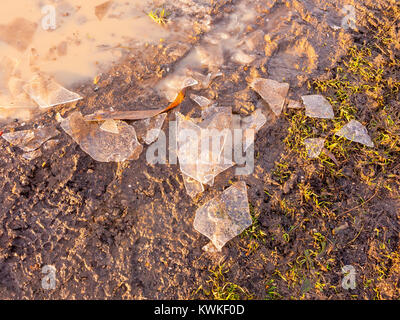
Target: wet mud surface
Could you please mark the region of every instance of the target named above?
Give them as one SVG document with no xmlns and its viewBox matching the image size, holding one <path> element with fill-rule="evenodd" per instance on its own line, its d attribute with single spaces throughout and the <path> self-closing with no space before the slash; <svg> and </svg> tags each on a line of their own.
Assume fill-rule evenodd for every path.
<svg viewBox="0 0 400 320">
<path fill-rule="evenodd" d="M 338 158 L 340 175 L 331 174 L 318 160 L 307 160 L 288 150 L 286 140 L 291 126 L 290 119 L 303 111 L 286 109 L 284 115 L 276 117 L 249 84 L 255 76 L 290 83 L 289 98 L 297 100 L 303 95 L 317 93 L 312 81 L 333 78 L 334 68 L 346 64 L 349 47 L 372 42 L 371 31 L 362 23 L 357 31 L 332 28 L 341 24 L 344 2 L 311 0 L 299 1 L 195 1 L 211 19 L 210 28 L 206 27 L 208 20 L 192 14 L 198 25 L 183 38 L 124 50 L 122 62 L 100 74 L 96 84 L 89 82 L 72 88 L 85 99 L 71 105 L 58 107 L 29 122 L 14 122 L 3 126 L 2 131 L 30 129 L 44 124 L 59 129 L 58 142 L 33 161 L 24 160 L 20 149 L 0 139 L 0 297 L 4 299 L 189 299 L 216 298 L 210 270 L 223 265 L 226 270 L 221 286 L 228 281 L 244 288 L 239 298 L 324 299 L 348 299 L 399 298 L 399 251 L 400 209 L 398 184 L 393 182 L 386 188 L 374 188 L 374 183 L 391 181 L 399 175 L 399 152 L 390 153 L 394 160 L 383 171 L 367 161 L 358 162 L 358 149 L 354 146 L 347 158 Z M 209 37 L 216 37 L 232 20 L 232 15 L 246 8 L 255 14 L 238 35 L 247 38 L 262 30 L 262 37 L 255 35 L 253 45 L 254 62 L 241 65 L 230 58 L 236 53 L 224 44 L 224 61 L 219 69 L 224 76 L 215 79 L 208 89 L 189 90 L 183 103 L 168 115 L 162 129 L 169 139 L 169 122 L 175 120 L 175 110 L 187 115 L 199 115 L 200 109 L 188 96 L 193 93 L 215 100 L 220 106 L 231 106 L 237 114 L 248 115 L 258 106 L 268 114 L 267 124 L 257 133 L 255 144 L 255 170 L 249 176 L 236 176 L 234 167 L 217 176 L 215 184 L 194 200 L 187 195 L 179 168 L 177 164 L 151 165 L 146 160 L 147 146 L 138 160 L 119 163 L 102 163 L 91 159 L 61 128 L 56 119 L 56 111 L 65 116 L 75 111 L 90 114 L 100 109 L 112 107 L 116 110 L 162 109 L 170 101 L 155 88 L 160 80 L 180 68 L 179 63 Z M 250 206 L 255 221 L 251 230 L 227 243 L 220 253 L 205 253 L 202 248 L 209 240 L 193 229 L 196 209 L 237 181 L 246 181 Z M 341 268 L 346 265 L 356 266 L 358 285 L 355 290 L 343 291 Z M 57 284 L 55 290 L 44 290 L 41 283 L 45 264 L 56 267 Z M 353 3 L 363 13 L 380 15 L 384 7 L 393 5 L 389 0 L 376 7 L 369 0 Z M 359 120 L 370 122 L 374 110 L 362 111 L 367 99 L 362 96 L 351 102 L 359 109 Z M 315 210 L 314 196 L 306 197 L 301 186 L 309 186 L 330 209 Z M 178 16 L 187 9 L 189 1 L 180 0 L 171 11 Z M 400 66 L 393 64 L 387 72 L 394 81 L 400 82 Z M 386 97 L 387 104 L 399 108 L 398 97 Z M 400 48 L 391 47 L 394 60 L 399 59 Z M 364 177 L 375 173 L 373 183 Z"/>
</svg>

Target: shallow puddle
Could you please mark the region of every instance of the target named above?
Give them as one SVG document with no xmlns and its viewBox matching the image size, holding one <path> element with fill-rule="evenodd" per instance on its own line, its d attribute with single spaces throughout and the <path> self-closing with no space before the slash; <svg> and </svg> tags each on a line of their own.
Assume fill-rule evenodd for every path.
<svg viewBox="0 0 400 320">
<path fill-rule="evenodd" d="M 31 115 L 28 103 L 25 96 L 18 96 L 17 100 L 14 93 L 10 88 L 10 76 L 26 82 L 30 81 L 38 71 L 51 77 L 62 86 L 69 88 L 79 83 L 93 79 L 99 72 L 107 70 L 110 66 L 122 57 L 122 48 L 147 42 L 159 42 L 161 38 L 167 37 L 170 33 L 167 29 L 151 20 L 147 14 L 155 8 L 152 0 L 135 0 L 131 1 L 117 0 L 110 1 L 98 0 L 88 0 L 84 1 L 74 0 L 58 1 L 24 0 L 18 0 L 10 2 L 0 2 L 0 59 L 2 67 L 0 71 L 0 118 L 20 118 L 27 119 Z"/>
</svg>

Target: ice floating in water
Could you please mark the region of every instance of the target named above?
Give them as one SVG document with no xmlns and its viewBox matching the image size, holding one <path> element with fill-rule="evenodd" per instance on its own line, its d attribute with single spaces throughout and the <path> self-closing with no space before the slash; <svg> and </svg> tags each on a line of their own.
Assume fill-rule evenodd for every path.
<svg viewBox="0 0 400 320">
<path fill-rule="evenodd" d="M 50 127 L 44 127 L 42 128 L 27 130 L 6 133 L 1 136 L 11 144 L 16 146 L 26 152 L 32 152 L 40 148 L 43 143 L 58 135 L 60 133 L 57 129 Z"/>
<path fill-rule="evenodd" d="M 245 182 L 238 182 L 227 189 L 219 196 L 208 202 L 197 210 L 194 222 L 194 228 L 199 232 L 209 238 L 217 250 L 220 251 L 225 244 L 232 239 L 243 232 L 244 230 L 252 225 L 252 221 L 249 208 L 247 193 L 247 187 Z M 210 249 L 209 245 L 202 249 Z"/>
<path fill-rule="evenodd" d="M 122 162 L 128 160 L 137 160 L 142 152 L 143 151 L 143 147 L 138 141 L 134 127 L 131 126 L 122 121 L 115 121 L 119 134 L 102 130 L 98 122 L 89 122 L 85 121 L 80 112 L 75 112 L 67 118 L 61 118 L 61 126 L 65 131 L 69 135 L 73 138 L 75 142 L 79 144 L 82 150 L 90 155 L 95 160 L 101 162 Z"/>
<path fill-rule="evenodd" d="M 205 97 L 196 95 L 195 94 L 191 94 L 190 97 L 193 101 L 197 103 L 200 107 L 204 108 L 210 106 L 212 102 L 213 101 L 211 101 Z"/>
<path fill-rule="evenodd" d="M 324 138 L 309 138 L 304 141 L 308 157 L 313 158 L 318 158 L 324 148 L 325 140 Z"/>
<path fill-rule="evenodd" d="M 162 127 L 167 116 L 167 113 L 163 113 L 151 118 L 137 121 L 133 123 L 137 133 L 138 138 L 140 141 L 144 141 L 148 146 L 157 140 L 160 134 Z"/>
<path fill-rule="evenodd" d="M 279 116 L 282 112 L 285 102 L 285 100 L 289 90 L 289 84 L 285 83 L 280 83 L 276 81 L 269 79 L 256 78 L 250 85 L 252 89 L 256 91 L 268 104 L 276 116 Z"/>
<path fill-rule="evenodd" d="M 306 96 L 302 96 L 302 99 L 306 109 L 306 115 L 313 118 L 317 118 L 332 119 L 334 118 L 334 114 L 332 106 L 326 98 L 320 95 L 308 95 Z"/>
<path fill-rule="evenodd" d="M 25 91 L 42 109 L 46 109 L 57 105 L 64 104 L 76 101 L 83 98 L 79 95 L 66 89 L 47 76 L 37 75 L 23 87 Z"/>
<path fill-rule="evenodd" d="M 347 139 L 351 141 L 360 143 L 369 147 L 374 147 L 374 144 L 371 139 L 366 128 L 359 122 L 355 120 L 351 120 L 350 122 L 340 129 L 341 130 L 336 133 L 337 136 L 346 138 Z"/>
</svg>

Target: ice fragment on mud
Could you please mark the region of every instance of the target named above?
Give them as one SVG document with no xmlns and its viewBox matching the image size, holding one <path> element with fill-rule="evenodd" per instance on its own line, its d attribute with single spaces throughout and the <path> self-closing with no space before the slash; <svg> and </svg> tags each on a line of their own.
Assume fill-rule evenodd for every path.
<svg viewBox="0 0 400 320">
<path fill-rule="evenodd" d="M 183 179 L 185 187 L 187 193 L 191 198 L 195 198 L 196 196 L 204 191 L 204 187 L 203 184 L 192 178 L 184 174 L 182 174 Z"/>
<path fill-rule="evenodd" d="M 245 65 L 248 64 L 252 63 L 256 58 L 255 56 L 246 54 L 242 51 L 238 51 L 232 56 L 232 60 L 237 63 Z"/>
<path fill-rule="evenodd" d="M 32 79 L 23 87 L 25 92 L 38 104 L 40 108 L 46 109 L 57 105 L 64 104 L 76 101 L 83 98 L 79 95 L 66 89 L 49 77 L 45 76 L 37 75 Z"/>
<path fill-rule="evenodd" d="M 35 159 L 43 155 L 42 154 L 42 153 L 40 149 L 38 149 L 36 150 L 22 154 L 24 155 L 21 156 L 25 159 L 30 161 Z"/>
<path fill-rule="evenodd" d="M 61 133 L 57 129 L 50 127 L 44 127 L 42 128 L 27 130 L 6 133 L 2 135 L 2 139 L 3 138 L 10 143 L 18 147 L 22 150 L 26 152 L 31 152 L 36 150 L 40 148 L 43 143 Z"/>
<path fill-rule="evenodd" d="M 295 100 L 289 99 L 288 102 L 288 106 L 286 106 L 290 109 L 299 109 L 303 108 L 302 104 L 299 102 Z"/>
<path fill-rule="evenodd" d="M 326 98 L 320 95 L 309 95 L 305 96 L 302 96 L 302 99 L 305 106 L 306 111 L 306 115 L 309 117 L 317 118 L 332 119 L 334 118 L 334 114 L 332 106 Z"/>
<path fill-rule="evenodd" d="M 221 251 L 222 247 L 229 241 L 241 233 L 247 228 L 252 225 L 252 221 L 249 208 L 247 193 L 247 185 L 243 182 L 238 182 L 227 189 L 219 196 L 209 201 L 197 210 L 194 222 L 194 228 L 199 232 L 209 238 L 217 250 L 217 251 Z M 210 250 L 210 246 L 206 246 Z"/>
<path fill-rule="evenodd" d="M 116 122 L 117 121 L 111 120 L 106 120 L 100 127 L 101 130 L 112 133 L 117 134 L 119 133 L 118 126 Z"/>
<path fill-rule="evenodd" d="M 366 128 L 359 122 L 355 120 L 351 120 L 351 121 L 339 130 L 336 134 L 337 136 L 346 138 L 347 139 L 351 141 L 360 143 L 369 147 L 374 147 L 374 144 L 371 139 Z"/>
<path fill-rule="evenodd" d="M 205 97 L 196 95 L 195 94 L 191 94 L 190 97 L 193 101 L 197 103 L 200 107 L 204 108 L 209 106 L 212 102 L 213 101 L 211 101 Z"/>
<path fill-rule="evenodd" d="M 252 89 L 256 91 L 268 104 L 276 116 L 279 116 L 282 112 L 285 102 L 285 100 L 289 90 L 289 84 L 285 83 L 280 83 L 274 80 L 268 79 L 256 78 L 250 85 Z"/>
<path fill-rule="evenodd" d="M 133 125 L 135 127 L 138 138 L 140 141 L 144 141 L 148 146 L 157 140 L 160 134 L 162 127 L 167 116 L 167 113 L 163 113 L 154 117 L 134 122 Z"/>
<path fill-rule="evenodd" d="M 122 121 L 115 121 L 119 132 L 118 134 L 109 132 L 102 130 L 97 122 L 89 122 L 85 121 L 80 112 L 75 112 L 67 118 L 61 120 L 61 126 L 67 134 L 71 136 L 75 142 L 79 144 L 82 150 L 91 156 L 95 160 L 101 162 L 120 162 L 128 160 L 137 160 L 142 152 L 144 147 L 138 142 L 134 127 L 131 126 Z"/>
<path fill-rule="evenodd" d="M 177 131 L 177 151 L 181 172 L 203 184 L 213 185 L 216 176 L 230 167 L 234 165 L 232 161 L 224 157 L 224 148 L 229 135 L 232 121 L 232 108 L 224 108 L 208 107 L 213 109 L 214 112 L 207 113 L 205 119 L 188 119 L 179 113 L 177 113 L 177 120 L 178 124 Z"/>
<path fill-rule="evenodd" d="M 243 118 L 242 119 L 241 128 L 243 131 L 243 141 L 244 151 L 248 151 L 247 150 L 254 142 L 254 136 L 266 123 L 267 119 L 264 114 L 263 114 L 261 109 L 256 109 L 250 116 Z"/>
<path fill-rule="evenodd" d="M 309 158 L 318 158 L 324 148 L 325 140 L 324 138 L 308 138 L 310 139 L 305 139 L 304 143 L 305 143 L 307 153 Z"/>
</svg>

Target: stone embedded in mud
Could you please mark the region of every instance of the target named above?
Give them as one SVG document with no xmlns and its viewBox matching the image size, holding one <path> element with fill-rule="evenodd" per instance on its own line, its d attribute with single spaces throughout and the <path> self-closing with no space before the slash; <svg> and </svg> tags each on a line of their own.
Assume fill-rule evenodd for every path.
<svg viewBox="0 0 400 320">
<path fill-rule="evenodd" d="M 205 108 L 211 105 L 212 101 L 211 101 L 205 97 L 196 95 L 195 94 L 191 94 L 190 97 L 193 101 L 197 103 L 200 107 Z"/>
<path fill-rule="evenodd" d="M 40 148 L 42 144 L 61 133 L 56 129 L 52 127 L 42 127 L 42 128 L 5 133 L 1 137 L 7 141 L 11 144 L 17 146 L 22 150 L 26 152 L 31 152 L 36 150 Z"/>
<path fill-rule="evenodd" d="M 197 210 L 194 222 L 194 228 L 199 232 L 209 238 L 217 250 L 220 251 L 225 244 L 232 239 L 243 232 L 244 230 L 252 225 L 252 219 L 250 213 L 247 194 L 247 187 L 245 182 L 238 182 L 227 189 L 219 196 L 209 201 Z M 208 245 L 202 249 L 211 249 L 209 245 Z"/>
<path fill-rule="evenodd" d="M 374 147 L 374 144 L 370 137 L 366 128 L 359 122 L 355 120 L 351 120 L 351 121 L 339 130 L 335 135 L 346 138 L 347 139 L 354 142 L 360 143 L 369 147 Z"/>
<path fill-rule="evenodd" d="M 313 158 L 313 159 L 318 158 L 322 151 L 326 140 L 323 138 L 309 138 L 304 141 L 308 157 Z"/>
<path fill-rule="evenodd" d="M 32 79 L 23 87 L 25 92 L 38 104 L 40 108 L 45 109 L 58 105 L 63 104 L 69 103 L 83 99 L 80 95 L 70 91 L 60 85 L 48 76 L 41 75 L 37 75 Z"/>
<path fill-rule="evenodd" d="M 133 124 L 136 130 L 137 135 L 139 140 L 144 142 L 149 145 L 156 141 L 160 134 L 163 125 L 167 116 L 167 113 L 163 113 L 154 117 L 142 120 L 136 121 Z"/>
<path fill-rule="evenodd" d="M 74 112 L 67 118 L 61 118 L 61 126 L 67 134 L 71 136 L 75 142 L 79 144 L 82 150 L 91 156 L 95 160 L 101 162 L 122 162 L 128 160 L 137 160 L 142 152 L 143 151 L 143 147 L 138 141 L 134 127 L 133 127 L 122 121 L 115 121 L 118 128 L 118 134 L 102 130 L 97 122 L 86 122 L 80 112 Z"/>
<path fill-rule="evenodd" d="M 280 83 L 276 81 L 269 79 L 255 78 L 250 85 L 252 89 L 256 91 L 263 99 L 263 100 L 267 102 L 269 106 L 276 116 L 280 116 L 282 112 L 285 102 L 285 100 L 289 90 L 289 84 L 285 83 Z"/>
<path fill-rule="evenodd" d="M 334 114 L 332 106 L 326 98 L 320 95 L 309 95 L 305 96 L 302 96 L 302 99 L 305 106 L 307 116 L 314 118 L 332 119 L 334 118 Z"/>
</svg>

